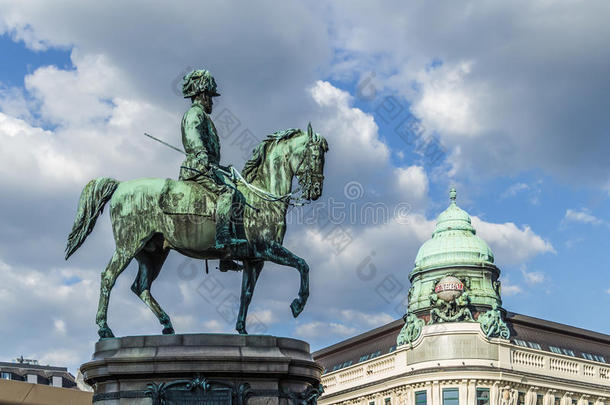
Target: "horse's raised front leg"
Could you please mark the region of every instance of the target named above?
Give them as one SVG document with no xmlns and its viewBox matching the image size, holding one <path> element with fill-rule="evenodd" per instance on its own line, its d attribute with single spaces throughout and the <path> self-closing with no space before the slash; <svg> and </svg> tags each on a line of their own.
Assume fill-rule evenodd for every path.
<svg viewBox="0 0 610 405">
<path fill-rule="evenodd" d="M 98 334 L 101 338 L 109 338 L 114 337 L 112 330 L 108 327 L 107 320 L 107 313 L 110 293 L 115 283 L 117 278 L 133 258 L 125 254 L 115 251 L 109 263 L 101 276 L 100 296 L 99 301 L 98 310 L 96 318 L 96 323 L 99 327 Z"/>
<path fill-rule="evenodd" d="M 162 334 L 174 334 L 174 330 L 170 318 L 152 295 L 150 291 L 152 283 L 158 275 L 169 253 L 169 249 L 164 249 L 153 245 L 151 250 L 144 249 L 135 256 L 139 264 L 139 268 L 137 276 L 130 289 L 148 306 L 158 319 L 163 327 Z"/>
<path fill-rule="evenodd" d="M 246 327 L 246 319 L 249 305 L 251 301 L 255 286 L 261 271 L 264 265 L 264 261 L 244 261 L 244 267 L 242 275 L 242 285 L 240 303 L 240 307 L 236 325 L 236 330 L 241 334 L 247 334 Z"/>
<path fill-rule="evenodd" d="M 309 267 L 305 260 L 299 257 L 283 246 L 275 241 L 272 241 L 256 246 L 256 255 L 266 261 L 270 261 L 279 264 L 295 268 L 300 274 L 300 283 L 299 296 L 292 301 L 291 306 L 292 313 L 295 318 L 302 312 L 309 296 Z"/>
</svg>

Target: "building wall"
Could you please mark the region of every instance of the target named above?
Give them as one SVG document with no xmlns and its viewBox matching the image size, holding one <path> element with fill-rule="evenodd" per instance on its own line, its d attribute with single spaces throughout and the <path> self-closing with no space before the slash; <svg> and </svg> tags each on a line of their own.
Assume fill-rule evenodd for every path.
<svg viewBox="0 0 610 405">
<path fill-rule="evenodd" d="M 28 405 L 91 405 L 93 393 L 73 389 L 53 387 L 47 385 L 33 384 L 20 381 L 4 380 L 0 380 L 0 405 L 13 405 L 17 404 Z"/>
<path fill-rule="evenodd" d="M 361 405 L 416 405 L 415 396 L 417 392 L 426 392 L 427 404 L 443 404 L 443 389 L 457 389 L 459 405 L 477 405 L 477 388 L 489 390 L 489 405 L 610 405 L 610 365 L 514 345 L 503 339 L 486 339 L 477 323 L 447 323 L 425 326 L 420 337 L 410 347 L 402 346 L 393 352 L 365 362 L 324 374 L 322 380 L 325 392 L 318 402 L 322 405 L 338 404 Z"/>
</svg>

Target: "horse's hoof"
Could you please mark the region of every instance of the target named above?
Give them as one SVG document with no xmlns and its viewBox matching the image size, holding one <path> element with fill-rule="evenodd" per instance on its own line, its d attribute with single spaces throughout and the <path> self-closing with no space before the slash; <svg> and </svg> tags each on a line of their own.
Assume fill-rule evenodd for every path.
<svg viewBox="0 0 610 405">
<path fill-rule="evenodd" d="M 236 326 L 236 330 L 237 330 L 239 334 L 246 335 L 248 334 L 245 327 L 245 324 L 241 322 L 238 322 Z"/>
<path fill-rule="evenodd" d="M 174 328 L 170 326 L 167 326 L 169 327 L 165 327 L 162 331 L 162 334 L 167 335 L 171 335 L 175 334 Z"/>
<path fill-rule="evenodd" d="M 298 317 L 299 315 L 302 311 L 304 307 L 301 300 L 299 298 L 295 298 L 292 302 L 290 306 L 292 313 L 294 318 Z"/>
<path fill-rule="evenodd" d="M 109 327 L 102 327 L 98 329 L 98 334 L 100 338 L 101 339 L 113 338 L 115 337 L 112 331 Z"/>
</svg>

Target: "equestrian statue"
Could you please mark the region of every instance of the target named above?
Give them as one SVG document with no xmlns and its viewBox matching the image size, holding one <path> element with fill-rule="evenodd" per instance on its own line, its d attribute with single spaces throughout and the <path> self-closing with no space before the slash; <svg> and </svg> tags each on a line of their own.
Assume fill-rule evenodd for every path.
<svg viewBox="0 0 610 405">
<path fill-rule="evenodd" d="M 211 118 L 214 97 L 219 96 L 215 80 L 207 70 L 198 69 L 183 77 L 182 94 L 193 103 L 183 117 L 181 126 L 182 140 L 186 157 L 180 168 L 179 180 L 147 178 L 122 182 L 109 178 L 98 178 L 89 182 L 82 191 L 75 221 L 66 246 L 66 260 L 80 247 L 91 232 L 106 203 L 109 203 L 115 246 L 115 251 L 101 277 L 100 297 L 96 321 L 100 338 L 115 337 L 107 322 L 107 313 L 110 293 L 118 277 L 133 259 L 137 260 L 139 268 L 131 289 L 154 313 L 163 327 L 162 334 L 174 334 L 170 318 L 151 294 L 151 285 L 158 275 L 170 250 L 198 259 L 218 259 L 220 271 L 242 271 L 241 297 L 236 329 L 241 334 L 246 334 L 246 316 L 257 280 L 266 261 L 295 268 L 300 274 L 299 293 L 289 307 L 296 318 L 303 310 L 309 295 L 309 268 L 305 260 L 296 255 L 282 245 L 286 229 L 286 216 L 288 208 L 297 198 L 312 202 L 322 195 L 324 160 L 329 147 L 325 138 L 314 132 L 310 123 L 307 130 L 289 129 L 272 133 L 256 147 L 241 173 L 232 167 L 220 165 L 220 141 Z M 296 176 L 300 190 L 292 191 L 292 183 Z"/>
</svg>

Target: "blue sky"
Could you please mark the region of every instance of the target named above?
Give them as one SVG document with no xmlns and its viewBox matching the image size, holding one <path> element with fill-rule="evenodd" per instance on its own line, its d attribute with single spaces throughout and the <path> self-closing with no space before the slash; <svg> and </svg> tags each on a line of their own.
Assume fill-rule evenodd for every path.
<svg viewBox="0 0 610 405">
<path fill-rule="evenodd" d="M 177 176 L 180 156 L 151 143 L 141 135 L 145 130 L 179 145 L 179 120 L 188 105 L 175 91 L 181 74 L 195 66 L 211 69 L 222 93 L 214 114 L 229 110 L 241 123 L 236 133 L 248 129 L 257 140 L 278 129 L 311 125 L 330 142 L 323 204 L 335 199 L 359 211 L 366 203 L 383 203 L 391 215 L 382 222 L 356 215 L 353 222 L 328 225 L 322 216 L 313 224 L 291 224 L 284 243 L 311 264 L 311 296 L 306 311 L 295 321 L 287 307 L 299 288 L 296 272 L 267 264 L 255 293 L 251 321 L 263 332 L 307 339 L 315 350 L 402 316 L 409 273 L 419 246 L 430 236 L 436 216 L 447 206 L 449 187 L 458 188 L 458 204 L 470 213 L 480 236 L 489 243 L 503 272 L 504 306 L 508 310 L 610 334 L 610 315 L 594 309 L 610 305 L 607 252 L 610 228 L 609 92 L 608 66 L 610 29 L 600 18 L 609 10 L 605 2 L 532 5 L 526 2 L 471 7 L 469 13 L 450 5 L 350 2 L 319 4 L 262 2 L 248 7 L 227 2 L 176 9 L 122 5 L 111 10 L 100 5 L 64 0 L 53 6 L 41 1 L 0 3 L 0 181 L 3 192 L 0 207 L 0 361 L 22 356 L 75 369 L 89 357 L 96 335 L 95 318 L 99 276 L 113 250 L 109 220 L 106 212 L 85 244 L 69 262 L 63 262 L 63 249 L 82 187 L 91 178 L 105 176 L 121 179 Z M 177 332 L 233 332 L 233 322 L 220 314 L 221 299 L 239 291 L 239 274 L 202 274 L 203 265 L 172 253 L 152 291 L 173 319 Z M 109 320 L 117 335 L 160 333 L 160 327 L 144 305 L 128 290 L 136 270 L 133 264 L 120 277 L 112 296 Z M 250 151 L 241 149 L 234 134 L 222 138 L 223 161 L 241 167 Z M 401 284 L 396 297 L 381 296 L 378 286 L 387 281 Z M 331 243 L 328 231 L 350 234 L 348 244 L 339 249 Z M 222 286 L 221 298 L 213 299 L 202 293 L 211 282 Z M 358 277 L 359 267 L 373 265 L 376 276 L 367 281 Z M 405 121 L 418 130 L 413 142 L 404 141 Z M 355 184 L 360 198 L 351 199 L 345 190 Z M 409 204 L 405 219 L 395 213 L 400 204 Z M 435 155 L 421 152 L 432 146 Z"/>
</svg>

